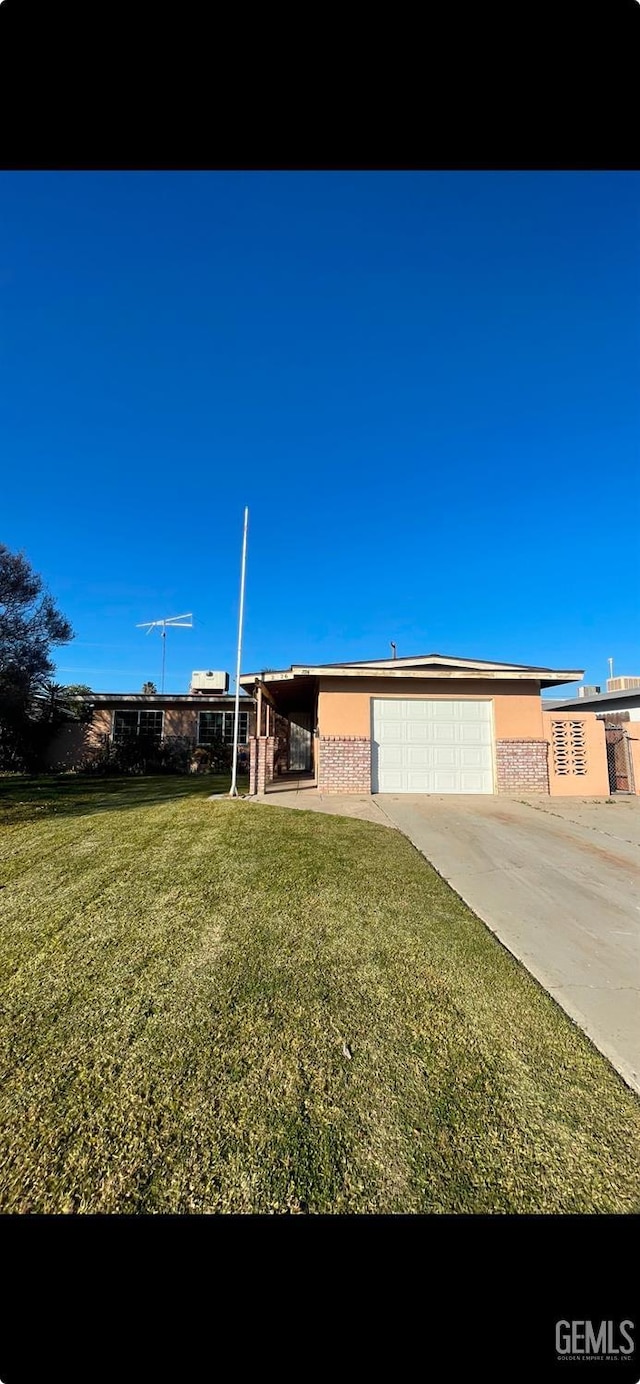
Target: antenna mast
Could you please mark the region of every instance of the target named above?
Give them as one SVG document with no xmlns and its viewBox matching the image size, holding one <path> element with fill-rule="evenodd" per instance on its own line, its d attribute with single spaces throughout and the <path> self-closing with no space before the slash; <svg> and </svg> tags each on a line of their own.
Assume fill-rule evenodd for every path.
<svg viewBox="0 0 640 1384">
<path fill-rule="evenodd" d="M 159 628 L 162 641 L 162 663 L 161 692 L 164 694 L 166 653 L 166 636 L 167 628 L 179 627 L 186 628 L 193 628 L 193 614 L 188 614 L 175 617 L 166 617 L 162 619 L 150 622 L 143 622 L 135 627 L 140 628 L 145 628 L 148 636 L 154 629 Z"/>
</svg>

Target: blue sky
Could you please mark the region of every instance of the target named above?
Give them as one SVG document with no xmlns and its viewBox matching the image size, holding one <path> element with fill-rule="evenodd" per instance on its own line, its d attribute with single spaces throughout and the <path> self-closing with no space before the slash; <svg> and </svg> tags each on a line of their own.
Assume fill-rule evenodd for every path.
<svg viewBox="0 0 640 1384">
<path fill-rule="evenodd" d="M 251 506 L 243 669 L 388 655 L 394 638 L 400 655 L 431 651 L 586 669 L 586 680 L 604 683 L 610 654 L 617 673 L 638 673 L 638 437 L 639 175 L 635 173 L 125 173 L 0 174 L 0 443 L 4 464 L 1 539 L 28 554 L 74 625 L 78 638 L 57 657 L 60 681 L 86 681 L 96 690 L 137 690 L 145 678 L 160 679 L 160 640 L 134 628 L 138 622 L 193 610 L 196 628 L 168 635 L 167 689 L 186 691 L 191 668 L 234 668 L 243 505 Z"/>
</svg>

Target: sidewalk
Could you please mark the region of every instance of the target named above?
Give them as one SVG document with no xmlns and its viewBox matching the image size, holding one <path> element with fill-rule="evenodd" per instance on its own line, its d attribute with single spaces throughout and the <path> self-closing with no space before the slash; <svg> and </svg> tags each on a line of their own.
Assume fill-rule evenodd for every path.
<svg viewBox="0 0 640 1384">
<path fill-rule="evenodd" d="M 303 779 L 298 785 L 271 783 L 266 794 L 248 798 L 245 800 L 264 806 L 299 809 L 356 818 L 373 822 L 388 829 L 397 829 L 386 814 L 378 806 L 372 795 L 342 794 L 321 794 L 313 783 Z"/>
</svg>

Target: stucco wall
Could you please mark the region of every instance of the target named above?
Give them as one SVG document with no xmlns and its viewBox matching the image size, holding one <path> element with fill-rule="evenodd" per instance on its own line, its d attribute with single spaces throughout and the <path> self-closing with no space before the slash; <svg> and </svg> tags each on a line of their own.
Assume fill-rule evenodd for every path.
<svg viewBox="0 0 640 1384">
<path fill-rule="evenodd" d="M 89 737 L 90 741 L 94 744 L 98 744 L 104 735 L 110 736 L 112 727 L 112 710 L 102 707 L 95 710 L 92 721 L 88 729 Z"/>
<path fill-rule="evenodd" d="M 321 736 L 371 736 L 371 699 L 380 697 L 459 699 L 492 698 L 494 705 L 495 739 L 540 739 L 544 736 L 539 688 L 537 682 L 519 682 L 511 688 L 503 683 L 487 679 L 437 679 L 345 678 L 320 681 L 318 712 L 319 731 Z"/>
<path fill-rule="evenodd" d="M 549 787 L 551 795 L 566 796 L 609 796 L 609 779 L 607 765 L 606 747 L 603 723 L 587 713 L 579 714 L 573 711 L 543 711 L 544 736 L 550 741 L 549 758 Z M 553 721 L 579 722 L 583 728 L 585 756 L 585 773 L 572 771 L 563 775 L 556 772 L 552 725 Z"/>
<path fill-rule="evenodd" d="M 183 736 L 195 739 L 197 731 L 197 708 L 189 707 L 180 707 L 176 708 L 166 707 L 160 709 L 164 709 L 163 733 L 165 737 Z"/>
<path fill-rule="evenodd" d="M 87 725 L 75 722 L 62 725 L 45 752 L 45 764 L 47 768 L 60 770 L 80 767 L 88 754 L 101 744 L 104 735 L 109 735 L 111 730 L 111 711 L 104 709 L 94 712 L 93 720 Z"/>
</svg>

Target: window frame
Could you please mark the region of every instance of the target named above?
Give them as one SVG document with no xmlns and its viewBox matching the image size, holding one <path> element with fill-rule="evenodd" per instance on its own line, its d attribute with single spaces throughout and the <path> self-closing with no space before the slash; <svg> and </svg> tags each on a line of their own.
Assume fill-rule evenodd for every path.
<svg viewBox="0 0 640 1384">
<path fill-rule="evenodd" d="M 232 746 L 235 715 L 235 710 L 228 708 L 206 708 L 198 712 L 197 733 L 197 743 L 198 747 L 206 748 L 211 744 L 211 740 L 202 740 L 202 716 L 222 718 L 222 728 L 220 732 L 223 744 Z M 240 709 L 239 714 L 239 730 L 238 745 L 244 745 L 248 744 L 249 730 L 249 710 Z M 245 734 L 242 734 L 243 718 Z M 227 734 L 227 720 L 229 724 L 229 734 Z"/>
<path fill-rule="evenodd" d="M 117 744 L 124 743 L 128 740 L 133 740 L 141 738 L 141 715 L 152 715 L 160 718 L 160 729 L 151 734 L 160 744 L 164 737 L 164 710 L 146 707 L 135 708 L 127 707 L 117 707 L 113 709 L 111 736 L 112 743 Z M 133 734 L 124 737 L 116 735 L 116 720 L 118 716 L 136 716 L 136 727 Z M 149 733 L 145 731 L 145 736 Z"/>
</svg>

